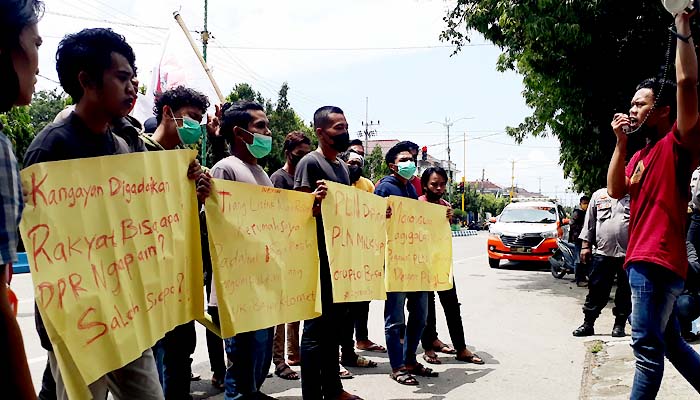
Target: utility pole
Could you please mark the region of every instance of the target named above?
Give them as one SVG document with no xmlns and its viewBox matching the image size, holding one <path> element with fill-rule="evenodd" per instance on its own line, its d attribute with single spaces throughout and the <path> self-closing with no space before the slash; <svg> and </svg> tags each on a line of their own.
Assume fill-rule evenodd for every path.
<svg viewBox="0 0 700 400">
<path fill-rule="evenodd" d="M 482 177 L 481 184 L 480 193 L 483 194 L 484 190 L 485 172 L 485 169 L 482 169 Z"/>
<path fill-rule="evenodd" d="M 201 37 L 203 46 L 203 57 L 206 62 L 207 60 L 207 51 L 208 41 L 210 37 L 208 29 L 208 0 L 204 0 L 204 27 L 201 33 Z"/>
<path fill-rule="evenodd" d="M 465 129 L 463 137 L 464 143 L 464 157 L 463 162 L 464 166 L 463 167 L 464 169 L 462 179 L 462 188 L 463 186 L 462 195 L 462 211 L 465 212 L 465 202 L 466 180 L 466 160 L 467 154 L 466 150 L 467 146 L 466 137 L 466 131 Z M 449 158 L 449 154 L 448 152 L 448 156 Z"/>
<path fill-rule="evenodd" d="M 364 131 L 358 131 L 360 139 L 364 136 L 365 140 L 365 151 L 368 156 L 370 152 L 371 154 L 372 149 L 369 149 L 369 138 L 377 135 L 377 131 L 371 128 L 375 126 L 379 126 L 380 122 L 379 119 L 376 123 L 368 120 L 368 97 L 366 97 L 366 117 L 362 124 L 364 127 Z"/>
<path fill-rule="evenodd" d="M 208 0 L 204 0 L 204 27 L 201 33 L 203 56 L 205 63 L 207 60 L 207 49 L 209 37 L 208 26 Z M 207 161 L 207 144 L 208 134 L 205 126 L 201 127 L 202 131 L 202 146 L 201 150 L 202 154 L 202 165 L 206 167 Z"/>
<path fill-rule="evenodd" d="M 448 171 L 448 195 L 451 201 L 452 199 L 452 187 L 451 183 L 453 179 L 452 180 L 451 159 L 450 134 L 450 127 L 454 125 L 456 122 L 467 119 L 473 119 L 473 117 L 463 117 L 453 121 L 446 117 L 444 122 L 432 121 L 428 121 L 427 124 L 434 123 L 439 124 L 446 128 L 447 132 L 447 139 Z"/>
<path fill-rule="evenodd" d="M 512 175 L 511 188 L 510 195 L 511 203 L 514 197 L 514 188 L 515 188 L 514 184 L 515 176 L 514 172 L 515 164 L 515 160 L 512 160 Z"/>
</svg>

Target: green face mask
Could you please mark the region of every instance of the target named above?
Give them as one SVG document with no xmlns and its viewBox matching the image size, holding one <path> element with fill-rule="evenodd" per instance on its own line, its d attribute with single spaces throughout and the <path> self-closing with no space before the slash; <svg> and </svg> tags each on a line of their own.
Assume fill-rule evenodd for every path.
<svg viewBox="0 0 700 400">
<path fill-rule="evenodd" d="M 250 153 L 257 159 L 262 158 L 266 156 L 271 152 L 272 144 L 272 137 L 270 136 L 250 132 L 245 129 L 239 128 L 253 136 L 253 143 L 251 144 L 245 143 Z"/>
<path fill-rule="evenodd" d="M 412 178 L 416 171 L 416 164 L 412 161 L 406 161 L 397 163 L 397 173 L 402 177 L 407 180 Z"/>
<path fill-rule="evenodd" d="M 171 115 L 174 120 L 183 120 L 182 127 L 176 125 L 179 137 L 181 142 L 186 145 L 191 145 L 196 143 L 199 141 L 201 134 L 201 127 L 199 123 L 195 120 L 187 116 L 180 118 L 175 117 L 171 109 Z"/>
</svg>

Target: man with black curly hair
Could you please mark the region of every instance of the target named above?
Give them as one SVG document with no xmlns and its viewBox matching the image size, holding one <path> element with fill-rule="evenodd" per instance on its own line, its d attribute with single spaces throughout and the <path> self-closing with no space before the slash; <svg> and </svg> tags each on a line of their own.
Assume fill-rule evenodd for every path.
<svg viewBox="0 0 700 400">
<path fill-rule="evenodd" d="M 171 150 L 197 143 L 200 139 L 202 131 L 200 124 L 209 106 L 208 97 L 193 89 L 179 86 L 163 93 L 156 101 L 154 111 L 158 125 L 153 135 L 141 134 L 141 139 L 148 151 L 156 151 Z M 192 361 L 191 356 L 194 352 L 196 345 L 196 334 L 193 320 L 185 324 L 176 327 L 157 342 L 153 349 L 163 391 L 166 399 L 190 399 L 190 381 L 192 374 L 191 365 Z M 209 187 L 210 181 L 208 174 L 202 174 L 200 178 L 201 184 Z"/>
<path fill-rule="evenodd" d="M 132 151 L 123 139 L 114 134 L 111 122 L 127 115 L 136 100 L 135 76 L 136 70 L 134 52 L 122 36 L 108 29 L 87 29 L 64 37 L 59 44 L 56 56 L 56 67 L 62 87 L 76 103 L 75 110 L 64 120 L 49 125 L 35 137 L 25 155 L 24 166 L 44 162 L 88 158 L 130 153 Z M 152 351 L 148 348 L 140 357 L 126 365 L 99 378 L 88 386 L 93 398 L 104 399 L 109 391 L 115 399 L 163 399 L 163 392 L 160 385 Z M 47 350 L 52 373 L 56 383 L 57 399 L 62 400 L 68 397 L 55 354 L 38 310 L 35 315 L 42 346 Z M 193 160 L 188 171 L 188 176 L 199 181 L 202 173 L 200 165 Z"/>
</svg>

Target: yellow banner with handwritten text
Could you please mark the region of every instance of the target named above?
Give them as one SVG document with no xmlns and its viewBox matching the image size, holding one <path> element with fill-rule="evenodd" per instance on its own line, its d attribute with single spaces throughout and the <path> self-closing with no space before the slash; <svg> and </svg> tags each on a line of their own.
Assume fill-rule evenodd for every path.
<svg viewBox="0 0 700 400">
<path fill-rule="evenodd" d="M 210 250 L 212 257 L 213 275 L 218 303 L 222 337 L 230 337 L 236 334 L 274 326 L 283 323 L 309 319 L 320 315 L 317 308 L 319 285 L 319 263 L 315 220 L 312 214 L 314 195 L 305 193 L 224 180 L 214 179 L 212 193 L 205 206 Z"/>
<path fill-rule="evenodd" d="M 450 227 L 446 217 L 446 207 L 443 206 L 395 196 L 389 196 L 389 204 L 392 209 L 392 215 L 388 223 L 387 236 L 386 269 L 386 291 L 391 292 L 434 291 L 452 289 L 452 241 Z"/>
<path fill-rule="evenodd" d="M 375 300 L 386 300 L 386 293 L 384 279 L 384 270 L 387 218 L 386 219 L 387 199 L 352 187 L 327 181 L 328 189 L 327 196 L 322 203 L 322 211 L 326 246 L 329 260 L 334 302 L 351 302 Z"/>
<path fill-rule="evenodd" d="M 21 231 L 30 264 L 36 302 L 57 356 L 69 397 L 73 399 L 90 398 L 87 386 L 105 374 L 132 362 L 174 327 L 203 316 L 201 251 L 197 215 L 197 204 L 194 185 L 186 176 L 188 165 L 195 155 L 190 149 L 114 156 L 36 164 L 21 172 L 22 184 L 28 192 L 28 203 L 23 215 Z"/>
</svg>

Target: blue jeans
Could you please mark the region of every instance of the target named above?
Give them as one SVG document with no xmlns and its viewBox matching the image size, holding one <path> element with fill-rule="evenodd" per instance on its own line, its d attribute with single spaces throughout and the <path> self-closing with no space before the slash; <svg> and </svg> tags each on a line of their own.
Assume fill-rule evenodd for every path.
<svg viewBox="0 0 700 400">
<path fill-rule="evenodd" d="M 225 339 L 226 351 L 232 364 L 226 371 L 224 380 L 225 396 L 226 400 L 240 399 L 258 392 L 266 378 L 272 361 L 272 351 L 274 328 L 272 327 L 255 331 L 240 333 L 231 338 Z"/>
<path fill-rule="evenodd" d="M 394 371 L 406 366 L 416 364 L 416 351 L 426 324 L 428 301 L 428 292 L 388 292 L 385 304 L 384 316 L 385 320 L 385 332 L 387 348 L 391 366 Z M 404 313 L 405 302 L 408 301 L 407 307 L 409 316 L 407 325 Z M 400 341 L 401 334 L 405 329 L 405 334 L 403 346 Z"/>
<path fill-rule="evenodd" d="M 678 321 L 674 309 L 676 298 L 683 291 L 684 283 L 682 278 L 664 267 L 650 263 L 636 262 L 628 265 L 627 270 L 632 296 L 632 346 L 636 359 L 636 369 L 630 398 L 634 400 L 641 399 L 655 399 L 663 377 L 665 356 L 695 389 L 700 393 L 700 356 L 681 338 Z"/>
</svg>

